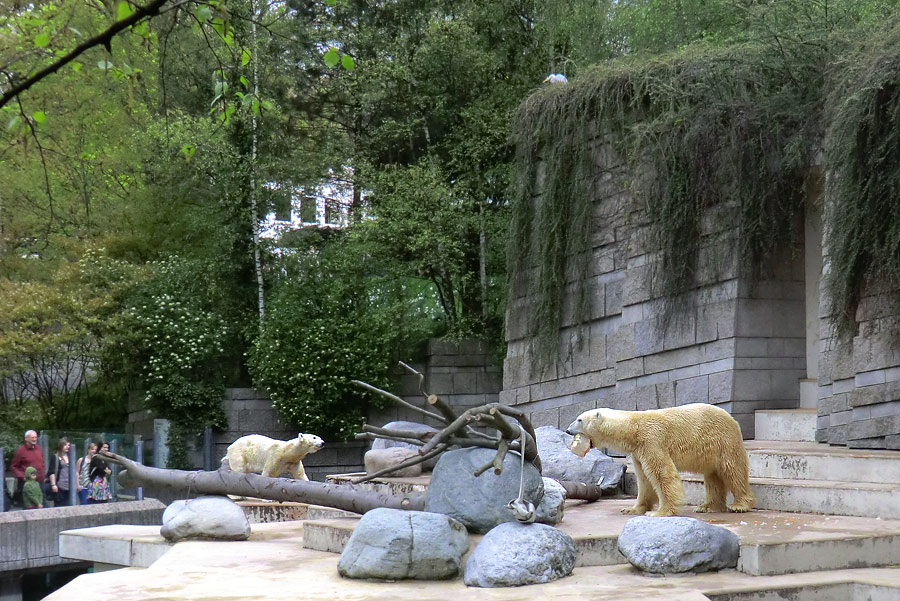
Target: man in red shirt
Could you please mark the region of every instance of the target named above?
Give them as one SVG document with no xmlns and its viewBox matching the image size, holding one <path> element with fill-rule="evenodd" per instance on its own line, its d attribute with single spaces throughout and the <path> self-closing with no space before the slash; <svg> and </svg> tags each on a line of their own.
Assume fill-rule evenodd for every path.
<svg viewBox="0 0 900 601">
<path fill-rule="evenodd" d="M 28 430 L 24 436 L 24 444 L 19 447 L 15 452 L 10 465 L 10 470 L 17 479 L 16 500 L 20 502 L 25 479 L 25 471 L 27 467 L 34 467 L 37 471 L 37 482 L 43 482 L 45 474 L 44 465 L 44 461 L 41 449 L 37 444 L 37 433 L 33 430 Z"/>
</svg>

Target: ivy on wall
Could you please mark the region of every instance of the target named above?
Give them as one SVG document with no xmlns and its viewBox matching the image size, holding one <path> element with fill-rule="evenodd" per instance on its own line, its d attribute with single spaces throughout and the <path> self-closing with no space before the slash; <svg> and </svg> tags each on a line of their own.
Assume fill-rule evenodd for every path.
<svg viewBox="0 0 900 601">
<path fill-rule="evenodd" d="M 544 366 L 554 362 L 565 282 L 573 282 L 579 298 L 576 321 L 584 320 L 584 281 L 591 258 L 590 239 L 596 180 L 609 165 L 594 165 L 599 146 L 608 143 L 623 160 L 630 196 L 653 224 L 649 252 L 658 251 L 662 295 L 676 307 L 696 284 L 699 249 L 705 242 L 700 220 L 712 205 L 734 205 L 737 216 L 737 238 L 712 243 L 736 243 L 742 266 L 753 269 L 793 242 L 805 197 L 805 173 L 819 136 L 821 75 L 816 70 L 778 70 L 766 46 L 745 46 L 715 49 L 695 46 L 672 56 L 595 69 L 572 84 L 551 86 L 530 97 L 517 115 L 518 175 L 511 235 L 510 272 L 513 278 L 523 278 L 536 304 L 529 329 L 537 344 L 535 356 Z"/>
<path fill-rule="evenodd" d="M 801 38 L 715 47 L 699 43 L 665 57 L 629 58 L 592 70 L 570 84 L 543 87 L 522 105 L 515 120 L 518 156 L 509 251 L 510 283 L 534 301 L 528 332 L 537 346 L 533 357 L 544 367 L 555 363 L 564 296 L 577 290 L 576 323 L 585 321 L 584 284 L 591 259 L 591 227 L 597 180 L 607 168 L 620 167 L 633 211 L 641 212 L 653 226 L 647 252 L 659 252 L 654 289 L 667 301 L 667 310 L 677 311 L 699 283 L 701 249 L 705 247 L 739 258 L 742 273 L 757 279 L 773 257 L 799 242 L 811 168 L 821 166 L 826 175 L 825 220 L 828 261 L 824 292 L 830 300 L 832 325 L 845 336 L 856 332 L 856 307 L 866 294 L 885 292 L 897 308 L 900 288 L 900 25 L 895 21 L 877 28 L 827 32 L 819 39 Z M 731 221 L 707 228 L 702 220 L 713 207 L 733 209 L 722 213 Z M 596 164 L 605 144 L 623 160 L 618 166 Z M 738 236 L 716 236 L 731 230 Z"/>
</svg>

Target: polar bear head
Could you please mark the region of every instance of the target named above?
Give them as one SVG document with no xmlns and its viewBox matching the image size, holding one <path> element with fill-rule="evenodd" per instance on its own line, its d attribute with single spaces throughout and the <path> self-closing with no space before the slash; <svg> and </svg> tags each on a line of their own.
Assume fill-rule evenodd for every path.
<svg viewBox="0 0 900 601">
<path fill-rule="evenodd" d="M 321 449 L 324 444 L 323 439 L 316 435 L 307 433 L 298 433 L 297 443 L 307 448 L 307 453 L 314 453 L 320 449 Z"/>
<path fill-rule="evenodd" d="M 575 419 L 566 429 L 566 433 L 572 435 L 583 434 L 587 436 L 599 431 L 600 425 L 604 422 L 603 409 L 595 409 L 584 412 Z"/>
</svg>

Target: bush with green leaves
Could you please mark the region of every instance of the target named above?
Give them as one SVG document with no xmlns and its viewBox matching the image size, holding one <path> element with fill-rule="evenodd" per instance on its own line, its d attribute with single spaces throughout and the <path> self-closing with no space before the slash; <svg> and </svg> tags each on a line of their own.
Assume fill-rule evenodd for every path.
<svg viewBox="0 0 900 601">
<path fill-rule="evenodd" d="M 216 300 L 210 296 L 216 287 L 205 284 L 217 281 L 215 266 L 207 263 L 173 258 L 152 263 L 153 276 L 139 287 L 129 300 L 129 305 L 116 322 L 116 337 L 110 340 L 105 350 L 107 375 L 131 381 L 144 393 L 147 406 L 154 409 L 175 426 L 169 433 L 170 467 L 185 467 L 185 437 L 206 427 L 224 427 L 226 423 L 221 403 L 228 370 L 229 348 L 233 346 L 236 334 L 233 327 L 217 309 Z"/>
<path fill-rule="evenodd" d="M 368 406 L 382 402 L 376 397 L 350 383 L 354 378 L 382 388 L 390 386 L 390 370 L 401 333 L 410 329 L 399 308 L 404 303 L 397 301 L 397 283 L 366 273 L 366 262 L 344 243 L 333 243 L 328 250 L 309 250 L 285 257 L 281 265 L 282 278 L 272 289 L 259 336 L 249 355 L 249 365 L 256 386 L 267 389 L 277 410 L 283 418 L 305 431 L 330 439 L 346 440 L 359 431 Z"/>
</svg>

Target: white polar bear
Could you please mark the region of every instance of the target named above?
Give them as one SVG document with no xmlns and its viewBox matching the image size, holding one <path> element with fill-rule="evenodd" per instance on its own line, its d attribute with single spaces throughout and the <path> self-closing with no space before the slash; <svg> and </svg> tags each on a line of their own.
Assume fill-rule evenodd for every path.
<svg viewBox="0 0 900 601">
<path fill-rule="evenodd" d="M 601 408 L 584 412 L 568 427 L 567 432 L 576 436 L 571 449 L 577 454 L 586 453 L 589 447 L 614 449 L 632 456 L 638 483 L 638 496 L 634 506 L 622 511 L 631 514 L 645 514 L 659 501 L 659 509 L 650 515 L 661 516 L 675 515 L 683 497 L 683 490 L 678 470 L 704 475 L 706 500 L 694 510 L 700 512 L 721 512 L 726 510 L 726 499 L 729 490 L 735 500 L 727 509 L 738 513 L 752 510 L 754 499 L 749 483 L 748 457 L 744 448 L 739 424 L 724 410 L 706 403 L 695 403 L 671 408 L 641 411 L 625 411 Z"/>
<path fill-rule="evenodd" d="M 316 435 L 300 433 L 296 439 L 286 441 L 274 439 L 258 434 L 247 435 L 239 438 L 228 447 L 223 463 L 227 461 L 229 469 L 236 472 L 255 473 L 271 477 L 278 477 L 287 470 L 294 479 L 308 480 L 301 460 L 309 453 L 315 453 L 324 445 L 324 441 Z"/>
</svg>

